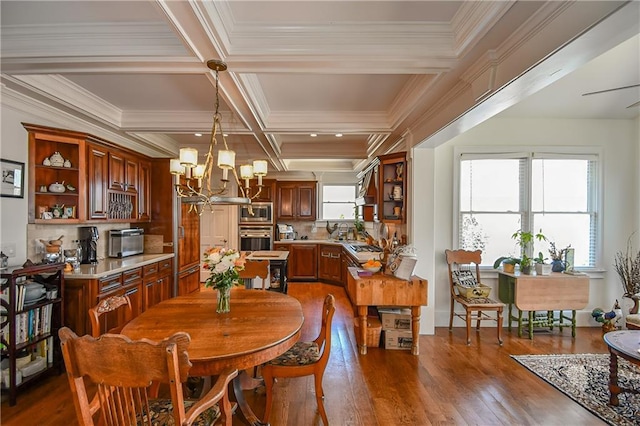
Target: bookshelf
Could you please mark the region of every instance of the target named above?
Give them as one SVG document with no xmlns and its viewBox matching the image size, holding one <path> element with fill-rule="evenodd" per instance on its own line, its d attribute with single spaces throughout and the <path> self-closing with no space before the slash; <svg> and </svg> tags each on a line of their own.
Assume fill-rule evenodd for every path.
<svg viewBox="0 0 640 426">
<path fill-rule="evenodd" d="M 63 323 L 64 263 L 54 264 L 39 264 L 26 267 L 7 268 L 1 271 L 0 278 L 1 299 L 0 320 L 1 333 L 0 338 L 2 365 L 2 389 L 9 392 L 9 404 L 15 405 L 17 398 L 17 389 L 24 385 L 36 381 L 42 376 L 53 369 L 62 372 L 62 360 L 57 332 Z"/>
</svg>

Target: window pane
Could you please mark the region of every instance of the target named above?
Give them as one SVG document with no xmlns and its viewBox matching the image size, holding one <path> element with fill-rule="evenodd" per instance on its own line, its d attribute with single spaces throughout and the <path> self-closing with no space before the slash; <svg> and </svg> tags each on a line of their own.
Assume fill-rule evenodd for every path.
<svg viewBox="0 0 640 426">
<path fill-rule="evenodd" d="M 520 159 L 475 159 L 461 161 L 460 168 L 461 172 L 460 189 L 460 211 L 519 211 L 520 165 Z"/>
<path fill-rule="evenodd" d="M 588 175 L 589 161 L 573 159 L 533 159 L 532 164 L 532 211 L 579 211 L 586 212 L 588 209 L 589 179 Z"/>
<path fill-rule="evenodd" d="M 345 186 L 341 186 L 323 185 L 323 202 L 350 202 L 355 203 L 355 198 L 356 189 L 354 185 Z"/>
<path fill-rule="evenodd" d="M 534 214 L 534 230 L 542 229 L 544 235 L 548 238 L 549 242 L 554 242 L 558 250 L 570 246 L 575 249 L 575 254 L 574 265 L 578 267 L 583 266 L 593 266 L 590 261 L 590 254 L 592 249 L 591 230 L 591 216 L 588 214 Z M 548 257 L 548 242 L 543 244 L 536 243 L 535 252 L 542 251 L 545 257 Z"/>
<path fill-rule="evenodd" d="M 323 219 L 355 219 L 355 209 L 356 185 L 323 185 L 322 216 Z"/>
<path fill-rule="evenodd" d="M 497 258 L 503 256 L 514 255 L 519 257 L 519 250 L 511 236 L 516 230 L 520 229 L 520 214 L 475 214 L 472 216 L 467 214 L 463 214 L 461 220 L 461 234 L 460 248 L 467 250 L 474 250 L 479 249 L 483 251 L 482 260 L 482 265 L 492 265 Z"/>
<path fill-rule="evenodd" d="M 330 203 L 332 204 L 325 203 L 323 206 L 323 219 L 355 219 L 354 203 L 345 204 L 341 203 Z"/>
</svg>

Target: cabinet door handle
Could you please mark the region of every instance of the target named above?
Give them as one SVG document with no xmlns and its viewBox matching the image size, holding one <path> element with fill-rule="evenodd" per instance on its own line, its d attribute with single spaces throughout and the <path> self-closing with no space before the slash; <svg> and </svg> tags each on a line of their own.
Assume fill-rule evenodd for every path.
<svg viewBox="0 0 640 426">
<path fill-rule="evenodd" d="M 128 296 L 136 293 L 140 290 L 137 288 L 133 288 L 125 292 L 125 295 Z"/>
<path fill-rule="evenodd" d="M 323 253 L 325 252 L 321 253 L 321 256 L 324 257 L 328 258 L 331 257 L 329 253 Z"/>
<path fill-rule="evenodd" d="M 340 258 L 340 254 L 331 254 L 331 258 Z"/>
</svg>

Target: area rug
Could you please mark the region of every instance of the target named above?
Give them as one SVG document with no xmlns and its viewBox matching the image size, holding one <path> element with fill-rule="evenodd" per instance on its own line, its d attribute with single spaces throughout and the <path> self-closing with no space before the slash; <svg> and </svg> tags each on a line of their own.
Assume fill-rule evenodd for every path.
<svg viewBox="0 0 640 426">
<path fill-rule="evenodd" d="M 640 395 L 636 394 L 623 393 L 619 394 L 620 405 L 616 407 L 608 406 L 609 396 L 608 386 L 609 370 L 609 354 L 567 354 L 563 355 L 511 355 L 515 360 L 600 418 L 609 424 L 615 426 L 640 425 Z M 618 384 L 623 387 L 640 390 L 640 368 L 636 365 L 630 363 L 623 359 L 619 358 L 618 365 Z"/>
</svg>

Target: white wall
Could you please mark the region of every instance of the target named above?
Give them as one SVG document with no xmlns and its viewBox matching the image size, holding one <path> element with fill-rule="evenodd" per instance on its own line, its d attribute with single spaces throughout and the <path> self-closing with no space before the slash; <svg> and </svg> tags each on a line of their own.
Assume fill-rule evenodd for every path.
<svg viewBox="0 0 640 426">
<path fill-rule="evenodd" d="M 601 149 L 603 166 L 603 228 L 601 268 L 605 271 L 591 280 L 589 305 L 578 316 L 578 325 L 597 325 L 590 319 L 590 312 L 595 307 L 610 308 L 615 300 L 621 297 L 622 287 L 612 266 L 616 251 L 624 249 L 628 237 L 636 230 L 636 244 L 640 233 L 640 160 L 639 120 L 594 120 L 502 119 L 496 118 L 482 124 L 434 149 L 415 148 L 415 182 L 420 182 L 413 187 L 413 198 L 417 202 L 415 215 L 429 218 L 432 214 L 435 225 L 432 234 L 416 219 L 413 238 L 422 247 L 433 246 L 433 257 L 426 258 L 421 255 L 419 265 L 431 262 L 433 271 L 431 280 L 429 304 L 433 307 L 433 316 L 423 314 L 421 330 L 430 330 L 434 326 L 447 326 L 449 316 L 449 294 L 447 270 L 443 250 L 456 247 L 453 241 L 453 228 L 455 221 L 453 209 L 453 151 L 455 146 L 574 146 L 589 146 Z M 495 274 L 490 274 L 487 284 L 494 286 L 493 294 L 497 297 Z M 432 167 L 434 171 L 434 179 L 430 180 L 426 169 Z M 456 320 L 453 325 L 462 326 L 463 322 Z M 428 158 L 433 150 L 433 162 Z"/>
<path fill-rule="evenodd" d="M 25 117 L 15 110 L 2 106 L 1 125 L 0 158 L 25 163 L 24 190 L 24 198 L 0 198 L 0 244 L 15 244 L 15 252 L 16 256 L 8 259 L 10 265 L 21 265 L 27 260 L 27 239 L 26 239 L 28 194 L 27 187 L 29 177 L 27 168 L 28 158 L 28 133 L 20 123 Z"/>
</svg>

